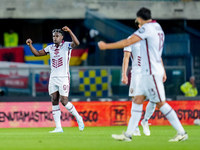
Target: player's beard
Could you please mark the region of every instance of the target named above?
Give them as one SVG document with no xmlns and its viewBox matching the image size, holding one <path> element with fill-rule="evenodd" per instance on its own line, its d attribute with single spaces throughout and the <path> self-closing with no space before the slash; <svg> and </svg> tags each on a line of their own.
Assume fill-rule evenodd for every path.
<svg viewBox="0 0 200 150">
<path fill-rule="evenodd" d="M 53 41 L 57 48 L 59 46 L 59 42 L 55 41 Z"/>
<path fill-rule="evenodd" d="M 57 40 L 53 40 L 54 44 L 58 44 Z"/>
</svg>

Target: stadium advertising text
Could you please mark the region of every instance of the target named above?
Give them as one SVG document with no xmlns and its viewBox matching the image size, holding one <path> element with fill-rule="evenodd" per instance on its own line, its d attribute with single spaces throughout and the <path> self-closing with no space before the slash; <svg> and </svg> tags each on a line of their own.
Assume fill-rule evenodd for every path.
<svg viewBox="0 0 200 150">
<path fill-rule="evenodd" d="M 54 123 L 51 110 L 51 102 L 1 102 L 0 109 L 0 128 L 17 127 L 55 127 Z M 128 121 L 130 117 L 131 105 L 131 101 L 125 102 L 119 102 L 75 102 L 73 103 L 84 120 L 86 126 L 110 126 L 127 125 Z M 200 101 L 171 101 L 173 102 L 168 102 L 175 110 L 180 120 L 183 125 L 192 125 L 195 119 L 200 118 Z M 77 126 L 77 123 L 75 119 L 64 107 L 60 106 L 62 112 L 61 117 L 62 125 L 66 127 Z M 165 117 L 160 111 L 156 109 L 153 115 L 149 121 L 153 125 L 169 125 L 169 123 Z M 144 108 L 146 108 L 147 102 L 144 103 Z M 143 109 L 142 120 L 145 112 Z"/>
</svg>

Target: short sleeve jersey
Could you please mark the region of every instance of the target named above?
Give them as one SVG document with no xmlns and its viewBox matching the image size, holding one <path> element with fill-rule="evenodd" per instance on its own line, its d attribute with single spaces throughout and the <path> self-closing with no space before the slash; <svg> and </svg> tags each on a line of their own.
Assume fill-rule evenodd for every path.
<svg viewBox="0 0 200 150">
<path fill-rule="evenodd" d="M 124 52 L 130 52 L 132 63 L 132 68 L 131 73 L 134 74 L 140 74 L 141 72 L 141 63 L 140 48 L 140 43 L 142 42 L 138 42 L 136 43 L 131 45 L 124 48 Z"/>
<path fill-rule="evenodd" d="M 63 42 L 57 47 L 56 48 L 55 44 L 52 44 L 43 49 L 48 55 L 49 52 L 50 56 L 51 72 L 50 78 L 51 77 L 66 77 L 70 76 L 69 71 L 69 63 L 71 55 L 72 48 L 70 44 L 72 42 Z"/>
<path fill-rule="evenodd" d="M 165 36 L 163 31 L 160 25 L 156 22 L 150 22 L 145 24 L 133 34 L 138 36 L 142 39 L 143 43 L 141 43 L 141 52 L 142 62 L 141 60 L 142 68 L 142 74 L 164 74 L 164 69 L 162 65 L 161 57 L 163 49 L 164 39 L 165 41 Z"/>
</svg>

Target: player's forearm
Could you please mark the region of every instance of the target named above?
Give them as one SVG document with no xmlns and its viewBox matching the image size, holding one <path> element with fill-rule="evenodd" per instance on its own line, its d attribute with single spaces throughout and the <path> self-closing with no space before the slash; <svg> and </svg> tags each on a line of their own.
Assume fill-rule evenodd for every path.
<svg viewBox="0 0 200 150">
<path fill-rule="evenodd" d="M 71 30 L 70 29 L 69 33 L 72 39 L 73 43 L 77 46 L 80 44 L 79 40 L 77 38 Z"/>
<path fill-rule="evenodd" d="M 130 38 L 126 39 L 124 39 L 120 41 L 113 43 L 107 43 L 105 49 L 118 49 L 126 47 L 131 45 L 135 43 L 140 41 L 141 39 L 141 38 L 133 34 Z"/>
<path fill-rule="evenodd" d="M 126 59 L 126 56 L 123 60 L 122 71 L 122 76 L 127 74 L 128 67 L 129 61 L 129 59 Z"/>
<path fill-rule="evenodd" d="M 29 45 L 29 46 L 31 50 L 31 51 L 35 56 L 39 56 L 39 52 L 34 48 L 32 44 Z"/>
<path fill-rule="evenodd" d="M 107 43 L 106 45 L 106 49 L 118 49 L 123 48 L 132 44 L 129 44 L 128 40 L 126 39 L 113 43 Z"/>
</svg>

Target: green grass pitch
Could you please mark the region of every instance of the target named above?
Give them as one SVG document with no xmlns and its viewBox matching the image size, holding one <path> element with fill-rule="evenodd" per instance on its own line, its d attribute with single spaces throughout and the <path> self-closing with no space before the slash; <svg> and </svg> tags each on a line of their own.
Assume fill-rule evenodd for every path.
<svg viewBox="0 0 200 150">
<path fill-rule="evenodd" d="M 200 126 L 184 126 L 190 138 L 186 141 L 171 143 L 167 141 L 177 133 L 171 126 L 150 126 L 151 136 L 147 137 L 142 132 L 142 126 L 139 127 L 142 135 L 139 137 L 133 137 L 132 142 L 116 141 L 111 138 L 111 134 L 120 134 L 123 130 L 127 130 L 125 126 L 117 126 L 113 127 L 85 127 L 84 131 L 80 132 L 77 127 L 68 127 L 63 128 L 64 132 L 62 133 L 53 133 L 51 134 L 47 132 L 54 129 L 52 128 L 0 128 L 0 150 L 200 150 Z"/>
</svg>

